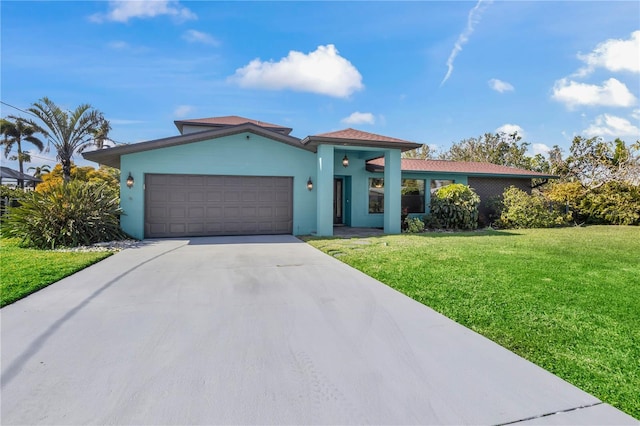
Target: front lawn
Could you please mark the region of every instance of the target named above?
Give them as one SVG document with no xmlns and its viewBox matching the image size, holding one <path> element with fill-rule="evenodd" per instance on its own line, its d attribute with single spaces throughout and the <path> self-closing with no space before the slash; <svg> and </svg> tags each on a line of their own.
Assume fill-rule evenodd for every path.
<svg viewBox="0 0 640 426">
<path fill-rule="evenodd" d="M 1 238 L 0 243 L 0 307 L 5 306 L 80 270 L 111 255 L 111 252 L 60 252 L 45 250 L 26 249 L 19 247 L 18 240 Z"/>
<path fill-rule="evenodd" d="M 574 228 L 401 235 L 362 239 L 311 239 L 309 243 L 494 341 L 634 417 L 640 418 L 640 227 L 593 226 L 584 228 Z"/>
</svg>

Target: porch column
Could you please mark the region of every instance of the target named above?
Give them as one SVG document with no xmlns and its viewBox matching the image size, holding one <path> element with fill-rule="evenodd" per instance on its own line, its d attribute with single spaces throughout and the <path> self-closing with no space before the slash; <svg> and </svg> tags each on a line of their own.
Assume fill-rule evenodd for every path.
<svg viewBox="0 0 640 426">
<path fill-rule="evenodd" d="M 401 159 L 400 150 L 394 149 L 385 150 L 384 181 L 384 232 L 387 234 L 399 234 L 401 230 Z"/>
<path fill-rule="evenodd" d="M 317 189 L 317 227 L 316 232 L 318 236 L 333 236 L 333 190 L 334 168 L 334 146 L 321 144 L 317 149 L 317 170 L 316 177 L 317 181 L 316 185 Z"/>
</svg>

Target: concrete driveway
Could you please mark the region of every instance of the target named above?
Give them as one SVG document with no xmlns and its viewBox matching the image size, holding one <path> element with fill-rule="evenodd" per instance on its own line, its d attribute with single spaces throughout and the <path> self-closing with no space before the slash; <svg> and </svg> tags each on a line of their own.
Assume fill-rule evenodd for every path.
<svg viewBox="0 0 640 426">
<path fill-rule="evenodd" d="M 482 337 L 292 237 L 197 238 L 186 240 L 147 241 L 139 248 L 128 249 L 1 310 L 2 424 L 487 424 L 504 424 L 523 420 L 522 424 L 638 424 L 635 420 Z"/>
</svg>

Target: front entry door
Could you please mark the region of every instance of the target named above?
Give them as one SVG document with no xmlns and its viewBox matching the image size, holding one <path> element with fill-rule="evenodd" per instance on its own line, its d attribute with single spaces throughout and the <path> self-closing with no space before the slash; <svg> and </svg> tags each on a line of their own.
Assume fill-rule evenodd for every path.
<svg viewBox="0 0 640 426">
<path fill-rule="evenodd" d="M 334 225 L 341 225 L 344 223 L 343 218 L 343 178 L 334 178 L 334 190 L 333 205 L 334 219 L 333 221 Z"/>
</svg>

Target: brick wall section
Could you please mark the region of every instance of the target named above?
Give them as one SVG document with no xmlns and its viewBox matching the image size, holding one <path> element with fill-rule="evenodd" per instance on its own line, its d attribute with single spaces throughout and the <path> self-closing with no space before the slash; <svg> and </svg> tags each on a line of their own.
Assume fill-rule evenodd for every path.
<svg viewBox="0 0 640 426">
<path fill-rule="evenodd" d="M 487 201 L 493 197 L 502 195 L 505 189 L 512 185 L 530 194 L 531 192 L 531 179 L 523 178 L 501 178 L 479 177 L 468 177 L 468 184 L 479 196 L 481 200 L 479 207 L 479 217 L 481 226 L 485 226 L 491 224 L 488 215 L 490 210 L 487 205 Z"/>
</svg>

